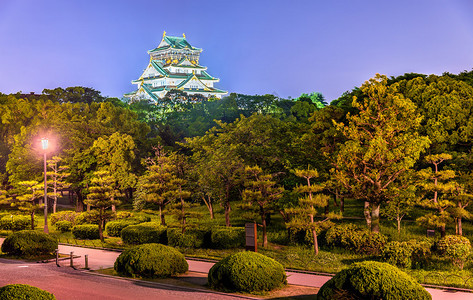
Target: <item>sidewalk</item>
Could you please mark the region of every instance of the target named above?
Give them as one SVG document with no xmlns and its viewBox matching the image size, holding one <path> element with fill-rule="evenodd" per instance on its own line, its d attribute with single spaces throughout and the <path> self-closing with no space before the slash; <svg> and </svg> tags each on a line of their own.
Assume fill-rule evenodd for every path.
<svg viewBox="0 0 473 300">
<path fill-rule="evenodd" d="M 88 255 L 88 267 L 92 270 L 96 270 L 108 268 L 113 268 L 115 260 L 119 256 L 121 252 L 117 251 L 95 249 L 64 245 L 59 245 L 59 252 L 62 254 L 70 254 L 70 252 L 81 257 L 74 260 L 74 265 L 80 268 L 85 267 L 85 255 Z M 332 277 L 326 276 L 302 273 L 286 271 L 288 284 L 316 287 L 320 287 Z M 425 289 L 432 295 L 432 299 L 437 300 L 473 300 L 473 293 L 463 292 L 452 290 L 444 290 L 429 288 Z M 215 263 L 198 260 L 187 259 L 189 266 L 189 271 L 203 273 L 207 273 L 214 264 Z M 4 239 L 0 237 L 0 246 Z"/>
</svg>

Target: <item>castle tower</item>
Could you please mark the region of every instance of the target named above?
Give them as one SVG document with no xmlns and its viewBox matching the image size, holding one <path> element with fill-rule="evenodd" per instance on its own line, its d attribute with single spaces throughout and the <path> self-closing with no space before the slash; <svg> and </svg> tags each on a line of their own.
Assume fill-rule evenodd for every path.
<svg viewBox="0 0 473 300">
<path fill-rule="evenodd" d="M 150 99 L 156 102 L 165 96 L 169 91 L 174 89 L 183 91 L 190 95 L 200 94 L 206 97 L 215 97 L 220 98 L 228 92 L 214 88 L 214 83 L 219 82 L 218 78 L 213 77 L 207 73 L 207 67 L 199 66 L 199 60 L 202 49 L 193 47 L 186 39 L 185 34 L 181 37 L 167 36 L 165 31 L 160 44 L 154 49 L 148 51 L 150 58 L 150 62 L 138 80 L 132 80 L 132 83 L 137 85 L 137 91 L 123 95 L 133 101 L 144 99 Z"/>
</svg>

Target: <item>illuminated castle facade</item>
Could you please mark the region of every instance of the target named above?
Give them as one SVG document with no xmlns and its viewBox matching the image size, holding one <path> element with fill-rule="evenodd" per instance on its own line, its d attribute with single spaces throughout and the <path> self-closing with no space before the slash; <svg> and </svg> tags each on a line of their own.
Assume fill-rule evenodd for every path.
<svg viewBox="0 0 473 300">
<path fill-rule="evenodd" d="M 123 95 L 133 101 L 148 99 L 157 102 L 167 94 L 171 90 L 178 90 L 183 91 L 190 95 L 200 94 L 208 98 L 213 97 L 220 98 L 228 92 L 214 88 L 214 83 L 219 82 L 218 78 L 213 77 L 207 73 L 207 67 L 199 66 L 199 60 L 202 49 L 193 47 L 186 39 L 185 34 L 181 37 L 167 36 L 165 31 L 162 38 L 157 48 L 147 51 L 150 56 L 150 60 L 148 65 L 142 74 L 137 80 L 133 80 L 132 83 L 137 85 L 136 91 Z"/>
</svg>

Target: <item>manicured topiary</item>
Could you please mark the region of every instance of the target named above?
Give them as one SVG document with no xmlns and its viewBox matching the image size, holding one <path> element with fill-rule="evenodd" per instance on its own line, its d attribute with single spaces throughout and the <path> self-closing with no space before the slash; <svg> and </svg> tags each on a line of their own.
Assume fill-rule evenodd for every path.
<svg viewBox="0 0 473 300">
<path fill-rule="evenodd" d="M 73 227 L 72 228 L 72 233 L 74 238 L 81 239 L 90 239 L 88 240 L 94 239 L 98 239 L 100 238 L 98 225 L 90 224 L 85 224 L 81 225 L 77 225 Z"/>
<path fill-rule="evenodd" d="M 321 287 L 317 295 L 317 300 L 348 299 L 399 300 L 405 300 L 410 299 L 414 300 L 431 299 L 431 295 L 414 279 L 397 268 L 389 264 L 385 263 L 370 261 L 364 261 L 366 262 L 356 263 L 338 273 Z"/>
<path fill-rule="evenodd" d="M 287 283 L 286 276 L 283 266 L 276 261 L 259 253 L 251 252 L 239 252 L 225 258 L 214 265 L 210 270 L 208 274 L 208 284 L 212 289 L 222 290 L 248 292 L 269 291 L 279 287 Z"/>
<path fill-rule="evenodd" d="M 57 240 L 45 233 L 37 231 L 27 230 L 16 232 L 6 238 L 3 243 L 1 248 L 2 252 L 18 256 L 34 256 L 39 255 L 52 254 L 58 248 L 58 244 Z"/>
<path fill-rule="evenodd" d="M 354 250 L 358 249 L 361 243 L 362 239 L 362 232 L 359 227 L 351 223 L 346 224 L 342 224 L 335 226 L 331 227 L 327 232 L 325 237 L 327 245 L 331 247 L 336 247 L 343 248 L 349 250 Z"/>
<path fill-rule="evenodd" d="M 92 211 L 84 211 L 77 215 L 75 218 L 74 224 L 77 225 L 92 224 L 95 222 L 96 218 L 96 214 Z"/>
<path fill-rule="evenodd" d="M 16 231 L 25 230 L 31 228 L 31 216 L 5 214 L 0 219 L 0 229 L 3 230 L 9 230 Z"/>
<path fill-rule="evenodd" d="M 56 298 L 54 295 L 44 290 L 29 285 L 23 284 L 10 284 L 0 288 L 0 300 L 22 299 L 35 300 L 55 300 Z"/>
<path fill-rule="evenodd" d="M 115 271 L 122 275 L 126 276 L 148 278 L 164 278 L 184 273 L 188 271 L 188 265 L 183 254 L 171 247 L 160 244 L 153 243 L 142 245 L 126 250 L 119 255 L 115 262 L 114 267 Z"/>
<path fill-rule="evenodd" d="M 132 220 L 127 219 L 123 219 L 121 220 L 111 221 L 106 224 L 105 229 L 107 233 L 108 236 L 113 237 L 120 237 L 122 229 L 123 229 L 128 226 L 133 225 L 139 224 L 140 223 L 135 220 L 131 219 Z"/>
<path fill-rule="evenodd" d="M 150 243 L 156 243 L 167 244 L 167 236 L 166 227 L 162 226 L 157 223 L 153 222 L 148 222 L 135 225 L 130 225 L 121 230 L 121 235 L 122 241 L 126 244 L 132 245 L 136 245 Z"/>
<path fill-rule="evenodd" d="M 69 222 L 71 221 L 67 221 L 63 220 L 65 221 L 59 221 L 55 223 L 56 229 L 61 232 L 67 232 L 71 231 L 72 227 L 73 227 L 73 223 Z"/>
<path fill-rule="evenodd" d="M 454 265 L 458 266 L 461 269 L 463 269 L 464 264 L 471 252 L 471 244 L 468 238 L 462 236 L 456 235 L 447 235 L 438 241 L 437 246 L 437 250 L 439 254 L 444 256 L 450 259 Z"/>
<path fill-rule="evenodd" d="M 392 242 L 387 243 L 383 249 L 381 256 L 383 261 L 396 266 L 406 268 L 410 268 L 412 263 L 411 259 L 412 253 L 412 249 L 410 245 L 406 242 L 390 241 Z"/>
<path fill-rule="evenodd" d="M 174 247 L 191 248 L 200 248 L 210 246 L 205 244 L 206 236 L 210 231 L 209 229 L 195 229 L 197 228 L 186 229 L 183 234 L 182 229 L 178 228 L 168 228 L 167 232 L 168 242 L 169 245 Z"/>
<path fill-rule="evenodd" d="M 224 227 L 222 228 L 216 228 L 211 230 L 211 243 L 213 248 L 220 249 L 226 249 L 244 247 L 245 245 L 245 229 L 237 227 Z"/>
<path fill-rule="evenodd" d="M 74 225 L 76 217 L 80 214 L 77 212 L 68 210 L 66 211 L 62 211 L 51 214 L 51 224 L 54 225 L 59 221 L 69 221 Z"/>
</svg>

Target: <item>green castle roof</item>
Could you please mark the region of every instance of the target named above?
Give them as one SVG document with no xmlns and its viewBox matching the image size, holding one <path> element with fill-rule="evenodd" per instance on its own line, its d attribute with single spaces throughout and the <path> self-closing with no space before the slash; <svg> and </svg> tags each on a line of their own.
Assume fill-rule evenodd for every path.
<svg viewBox="0 0 473 300">
<path fill-rule="evenodd" d="M 151 53 L 170 48 L 177 49 L 183 49 L 187 48 L 187 49 L 200 51 L 203 49 L 193 47 L 186 39 L 185 37 L 180 37 L 168 36 L 164 35 L 161 44 L 164 40 L 168 45 L 162 46 L 148 51 L 148 53 Z"/>
</svg>

